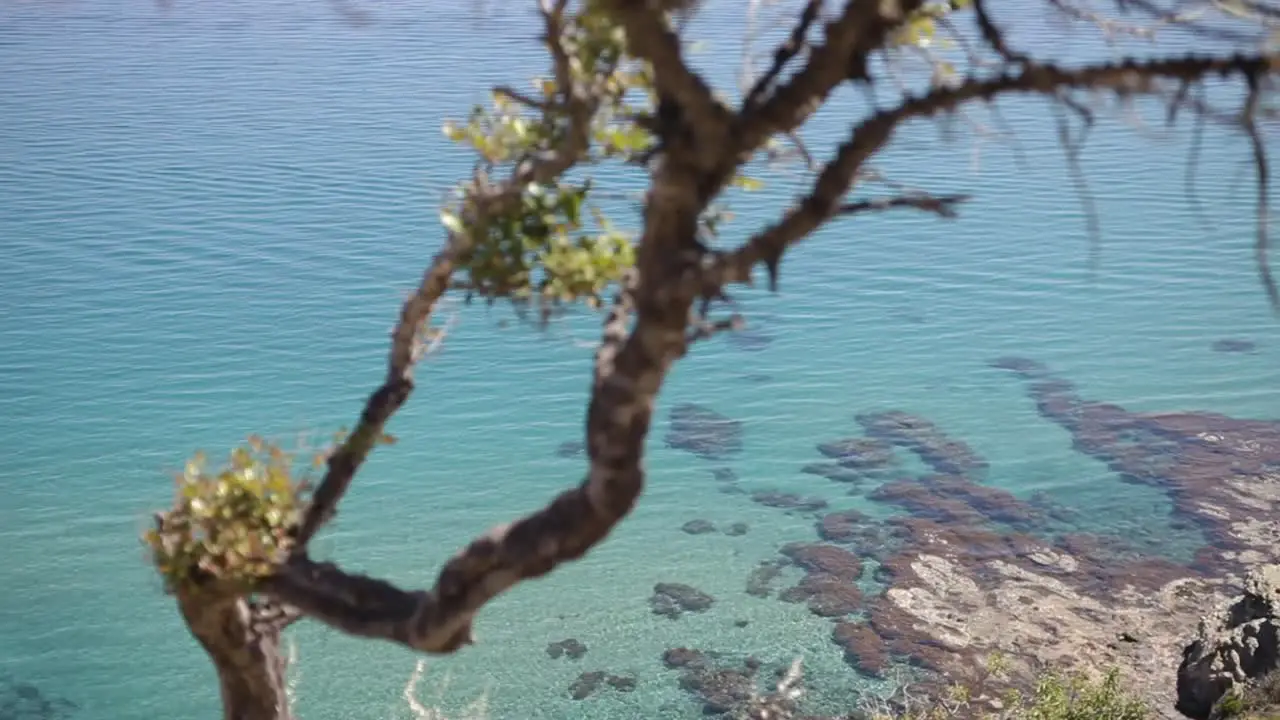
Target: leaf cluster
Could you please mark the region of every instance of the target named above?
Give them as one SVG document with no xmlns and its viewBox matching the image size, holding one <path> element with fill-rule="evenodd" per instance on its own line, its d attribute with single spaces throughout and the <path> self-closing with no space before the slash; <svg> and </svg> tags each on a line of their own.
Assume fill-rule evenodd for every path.
<svg viewBox="0 0 1280 720">
<path fill-rule="evenodd" d="M 584 206 L 591 189 L 590 183 L 575 184 L 562 182 L 554 185 L 530 184 L 524 188 L 516 211 L 489 220 L 474 240 L 473 249 L 465 265 L 468 291 L 488 299 L 507 298 L 518 301 L 534 300 L 545 306 L 583 299 L 591 306 L 597 306 L 609 285 L 619 279 L 624 271 L 634 263 L 634 249 L 631 236 L 616 230 L 598 208 L 588 207 L 598 231 L 589 230 L 584 217 Z M 441 220 L 453 232 L 468 232 L 458 215 L 445 210 Z"/>
<path fill-rule="evenodd" d="M 891 36 L 889 46 L 907 46 L 928 47 L 934 43 L 939 22 L 951 13 L 963 10 L 971 6 L 973 0 L 941 0 L 925 3 L 912 13 L 907 19 Z"/>
<path fill-rule="evenodd" d="M 266 576 L 286 556 L 292 545 L 292 532 L 305 502 L 306 483 L 295 480 L 291 471 L 291 456 L 255 435 L 244 445 L 233 450 L 225 466 L 211 470 L 206 457 L 198 452 L 175 478 L 176 496 L 173 508 L 155 515 L 155 526 L 144 533 L 144 542 L 152 552 L 153 561 L 169 592 L 213 582 L 249 589 L 256 579 Z"/>
<path fill-rule="evenodd" d="M 507 90 L 494 91 L 491 106 L 475 106 L 465 123 L 447 122 L 443 134 L 477 153 L 488 174 L 502 165 L 513 165 L 526 158 L 555 153 L 571 142 L 569 115 L 575 102 L 581 105 L 585 93 L 590 110 L 588 163 L 614 159 L 629 163 L 643 157 L 654 145 L 654 137 L 640 121 L 653 98 L 648 68 L 626 61 L 625 34 L 604 13 L 587 8 L 573 17 L 560 37 L 551 40 L 558 78 L 534 78 L 534 97 Z M 470 235 L 472 251 L 460 264 L 461 284 L 470 293 L 491 300 L 502 298 L 548 306 L 580 300 L 597 307 L 608 288 L 634 263 L 633 236 L 615 229 L 594 199 L 590 182 L 571 182 L 562 178 L 548 184 L 530 183 L 521 189 L 520 202 L 511 205 L 505 214 L 485 217 L 482 226 L 468 224 L 464 210 L 473 185 L 464 185 L 454 206 L 441 211 L 441 222 L 450 233 Z"/>
</svg>

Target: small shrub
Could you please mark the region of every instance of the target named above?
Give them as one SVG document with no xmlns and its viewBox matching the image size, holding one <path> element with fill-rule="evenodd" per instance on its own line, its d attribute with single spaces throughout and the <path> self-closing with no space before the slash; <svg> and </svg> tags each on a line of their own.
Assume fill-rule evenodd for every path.
<svg viewBox="0 0 1280 720">
<path fill-rule="evenodd" d="M 1003 658 L 993 657 L 988 661 L 985 672 L 975 688 L 959 685 L 953 686 L 943 697 L 925 698 L 902 694 L 906 701 L 894 703 L 901 707 L 893 712 L 882 708 L 861 714 L 867 720 L 950 720 L 954 719 L 1007 720 L 1149 720 L 1153 715 L 1144 700 L 1124 690 L 1118 670 L 1112 669 L 1100 679 L 1093 679 L 1083 674 L 1072 674 L 1050 671 L 1038 677 L 1031 693 L 1026 694 L 1013 690 L 1003 693 L 997 701 L 985 688 L 992 678 L 1002 678 L 1004 671 Z"/>
<path fill-rule="evenodd" d="M 1273 671 L 1242 685 L 1232 687 L 1216 704 L 1210 716 L 1215 720 L 1280 720 L 1280 671 Z"/>
<path fill-rule="evenodd" d="M 1081 675 L 1068 676 L 1052 673 L 1042 676 L 1037 683 L 1033 697 L 1013 716 L 1019 720 L 1144 720 L 1151 716 L 1150 710 L 1144 701 L 1129 694 L 1121 687 L 1121 679 L 1118 670 L 1112 669 L 1099 681 L 1093 681 Z"/>
</svg>

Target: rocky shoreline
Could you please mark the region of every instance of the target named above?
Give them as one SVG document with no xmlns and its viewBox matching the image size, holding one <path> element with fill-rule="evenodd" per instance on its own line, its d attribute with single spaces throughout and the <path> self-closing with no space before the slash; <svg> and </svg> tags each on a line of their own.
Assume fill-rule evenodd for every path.
<svg viewBox="0 0 1280 720">
<path fill-rule="evenodd" d="M 714 471 L 725 492 L 745 494 L 757 503 L 815 517 L 816 542 L 791 543 L 755 568 L 744 589 L 749 595 L 805 604 L 811 613 L 832 620 L 832 638 L 856 672 L 878 678 L 899 663 L 926 671 L 921 692 L 942 691 L 947 684 L 972 682 L 993 652 L 1009 660 L 1008 684 L 1026 687 L 1042 667 L 1091 672 L 1118 666 L 1129 689 L 1146 699 L 1160 718 L 1178 718 L 1179 665 L 1200 619 L 1243 591 L 1248 570 L 1280 559 L 1280 423 L 1200 412 L 1141 413 L 1083 397 L 1073 384 L 1034 360 L 1006 356 L 990 364 L 1023 382 L 1040 415 L 1067 430 L 1076 449 L 1107 464 L 1118 482 L 1150 486 L 1162 491 L 1173 505 L 1173 522 L 1202 533 L 1204 541 L 1191 559 L 1153 556 L 1116 537 L 1083 533 L 1069 528 L 1070 511 L 1038 498 L 1027 500 L 983 483 L 989 465 L 975 450 L 928 419 L 897 411 L 858 415 L 864 435 L 822 443 L 816 448 L 825 461 L 804 467 L 803 472 L 850 486 L 850 492 L 902 513 L 876 520 L 851 509 L 832 511 L 825 500 L 788 493 L 743 491 L 728 467 Z M 741 425 L 701 408 L 682 407 L 669 445 L 721 461 L 741 448 Z M 914 453 L 932 472 L 915 478 L 899 470 L 896 452 Z M 797 586 L 776 590 L 772 585 L 787 564 L 805 573 Z M 1202 656 L 1215 656 L 1216 640 L 1200 638 Z M 742 667 L 711 675 L 742 679 Z M 1220 620 L 1219 637 L 1232 625 Z"/>
</svg>

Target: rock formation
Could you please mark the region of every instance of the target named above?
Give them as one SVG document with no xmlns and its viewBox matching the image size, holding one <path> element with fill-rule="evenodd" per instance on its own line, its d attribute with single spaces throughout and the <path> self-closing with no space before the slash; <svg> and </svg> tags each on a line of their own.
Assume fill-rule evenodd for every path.
<svg viewBox="0 0 1280 720">
<path fill-rule="evenodd" d="M 573 660 L 579 659 L 585 655 L 587 651 L 587 646 L 575 638 L 569 638 L 564 640 L 549 643 L 546 649 L 546 653 L 550 658 L 555 659 L 566 657 Z"/>
<path fill-rule="evenodd" d="M 1195 720 L 1204 720 L 1210 717 L 1215 705 L 1231 689 L 1280 668 L 1280 565 L 1266 565 L 1251 570 L 1246 577 L 1243 597 L 1201 620 L 1195 640 L 1185 648 L 1177 679 L 1177 709 Z"/>
<path fill-rule="evenodd" d="M 678 619 L 684 612 L 702 612 L 708 610 L 714 602 L 714 598 L 706 593 L 686 584 L 678 583 L 657 583 L 654 588 L 654 592 L 649 601 L 653 613 L 668 617 L 673 620 Z"/>
<path fill-rule="evenodd" d="M 682 525 L 681 529 L 684 533 L 692 535 L 708 534 L 716 531 L 715 524 L 705 519 L 695 519 L 687 522 Z"/>
</svg>

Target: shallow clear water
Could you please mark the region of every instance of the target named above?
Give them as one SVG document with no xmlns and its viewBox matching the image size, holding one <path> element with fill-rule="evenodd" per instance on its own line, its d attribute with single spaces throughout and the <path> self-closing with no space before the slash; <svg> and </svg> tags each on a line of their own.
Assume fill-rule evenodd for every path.
<svg viewBox="0 0 1280 720">
<path fill-rule="evenodd" d="M 440 237 L 434 215 L 441 192 L 468 170 L 470 159 L 440 138 L 440 121 L 461 115 L 489 84 L 524 76 L 540 61 L 526 12 L 389 3 L 366 26 L 344 22 L 336 4 L 230 2 L 209 6 L 68 2 L 0 4 L 0 432 L 7 455 L 0 473 L 0 675 L 77 703 L 76 718 L 213 718 L 217 699 L 211 670 L 149 570 L 135 538 L 148 510 L 169 502 L 168 474 L 194 449 L 222 450 L 250 434 L 326 433 L 351 422 L 381 373 L 389 324 Z M 670 378 L 650 445 L 650 485 L 637 512 L 591 557 L 503 596 L 480 615 L 477 647 L 431 663 L 424 690 L 451 676 L 444 704 L 461 705 L 486 692 L 494 718 L 696 717 L 697 709 L 658 660 L 671 645 L 708 647 L 784 661 L 803 654 L 815 681 L 817 706 L 831 709 L 863 685 L 829 641 L 830 624 L 796 606 L 744 594 L 745 575 L 786 541 L 814 539 L 812 521 L 718 492 L 706 462 L 662 445 L 667 407 L 696 401 L 745 422 L 745 451 L 730 463 L 747 487 L 826 496 L 836 509 L 870 504 L 800 470 L 821 441 L 856 434 L 855 412 L 896 407 L 930 418 L 991 460 L 990 482 L 1025 497 L 1040 491 L 1087 512 L 1089 527 L 1180 548 L 1197 541 L 1168 527 L 1169 502 L 1154 489 L 1118 484 L 1102 465 L 1073 451 L 1065 431 L 1038 416 L 1019 383 L 985 366 L 990 357 L 1014 353 L 1047 362 L 1092 397 L 1140 410 L 1202 409 L 1266 418 L 1280 409 L 1280 329 L 1268 315 L 1251 260 L 1252 188 L 1243 139 L 1214 134 L 1199 164 L 1200 218 L 1186 208 L 1187 132 L 1149 141 L 1114 122 L 1097 127 L 1083 161 L 1104 227 L 1100 270 L 1091 275 L 1083 215 L 1042 104 L 1023 100 L 1003 106 L 1026 160 L 1020 165 L 1007 145 L 940 144 L 935 127 L 910 128 L 880 166 L 931 190 L 978 193 L 957 223 L 899 213 L 831 225 L 785 262 L 781 293 L 741 296 L 773 343 L 753 353 L 720 339 L 697 348 Z M 543 335 L 481 308 L 463 308 L 444 350 L 420 370 L 420 389 L 391 427 L 402 442 L 376 453 L 318 551 L 407 585 L 429 582 L 439 564 L 470 536 L 539 505 L 582 473 L 582 460 L 555 457 L 556 445 L 578 437 L 586 393 L 594 319 L 572 318 Z M 298 630 L 300 713 L 315 720 L 406 716 L 399 692 L 415 662 L 410 653 L 305 625 Z M 713 610 L 672 621 L 650 614 L 645 600 L 656 581 L 690 582 L 718 598 Z M 639 689 L 571 701 L 564 689 L 583 669 L 635 673 Z M 782 184 L 735 208 L 737 233 L 757 226 L 788 197 Z M 724 3 L 704 20 L 712 62 L 742 31 Z M 825 111 L 810 137 L 816 147 L 846 131 L 852 98 Z M 747 536 L 685 535 L 678 527 L 688 519 L 750 523 Z M 572 635 L 591 647 L 583 661 L 548 660 L 545 644 Z M 1255 354 L 1215 354 L 1210 343 L 1226 336 L 1258 342 Z M 1031 39 L 1072 51 L 1045 30 Z"/>
</svg>

